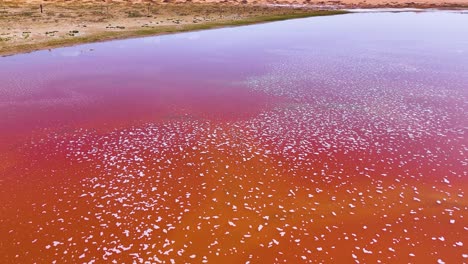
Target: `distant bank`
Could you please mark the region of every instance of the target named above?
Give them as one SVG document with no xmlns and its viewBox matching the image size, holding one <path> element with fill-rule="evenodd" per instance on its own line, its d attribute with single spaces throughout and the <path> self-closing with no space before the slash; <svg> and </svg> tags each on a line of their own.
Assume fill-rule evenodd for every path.
<svg viewBox="0 0 468 264">
<path fill-rule="evenodd" d="M 39 4 L 33 1 L 28 3 L 21 3 L 17 2 L 5 2 L 0 10 L 0 55 L 4 56 L 41 50 L 109 40 L 166 34 L 232 26 L 236 26 L 298 18 L 344 14 L 349 11 L 335 10 L 319 10 L 311 8 L 294 8 L 290 6 L 252 6 L 252 5 L 173 3 L 164 4 L 158 3 L 86 2 L 75 1 L 65 2 L 46 2 Z"/>
</svg>

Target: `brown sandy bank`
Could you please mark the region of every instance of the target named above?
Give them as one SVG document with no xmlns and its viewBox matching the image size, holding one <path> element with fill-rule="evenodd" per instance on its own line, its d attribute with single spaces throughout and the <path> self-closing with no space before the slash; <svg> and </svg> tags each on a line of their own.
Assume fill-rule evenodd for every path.
<svg viewBox="0 0 468 264">
<path fill-rule="evenodd" d="M 29 3 L 9 2 L 4 2 L 0 10 L 0 55 L 9 55 L 37 50 L 115 39 L 163 34 L 213 28 L 227 26 L 234 26 L 295 18 L 340 14 L 344 11 L 326 10 L 320 10 L 309 8 L 301 8 L 221 4 L 169 3 L 91 2 L 74 1 L 60 2 L 42 2 L 42 14 L 38 4 L 34 1 Z"/>
</svg>

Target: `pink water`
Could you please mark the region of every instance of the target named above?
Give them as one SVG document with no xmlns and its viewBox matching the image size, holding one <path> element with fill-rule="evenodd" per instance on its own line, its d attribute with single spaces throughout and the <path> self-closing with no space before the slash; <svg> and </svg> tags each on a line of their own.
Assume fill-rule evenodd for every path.
<svg viewBox="0 0 468 264">
<path fill-rule="evenodd" d="M 85 45 L 0 58 L 0 251 L 5 263 L 62 262 L 96 262 L 277 263 L 281 262 L 384 263 L 461 263 L 467 261 L 467 187 L 468 49 L 468 15 L 450 12 L 356 14 L 295 20 L 251 26 Z"/>
</svg>

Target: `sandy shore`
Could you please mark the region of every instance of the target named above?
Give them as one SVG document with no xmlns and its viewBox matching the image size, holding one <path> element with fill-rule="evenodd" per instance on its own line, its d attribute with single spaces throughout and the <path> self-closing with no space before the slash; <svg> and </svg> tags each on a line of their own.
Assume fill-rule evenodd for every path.
<svg viewBox="0 0 468 264">
<path fill-rule="evenodd" d="M 42 2 L 42 14 L 39 4 L 33 1 L 28 3 L 10 2 L 3 2 L 0 11 L 0 55 L 8 55 L 42 49 L 113 39 L 153 35 L 228 26 L 242 25 L 270 21 L 311 16 L 340 14 L 336 11 L 319 11 L 315 9 L 271 6 L 261 6 L 205 3 L 159 3 L 87 2 L 77 1 L 57 2 Z"/>
<path fill-rule="evenodd" d="M 317 1 L 313 0 L 297 1 L 225 1 L 221 2 L 209 0 L 203 3 L 193 2 L 174 2 L 170 0 L 158 1 L 134 1 L 130 2 L 116 1 L 40 1 L 36 0 L 24 1 L 13 1 L 3 0 L 0 4 L 0 55 L 9 55 L 37 50 L 105 40 L 161 34 L 226 26 L 231 26 L 302 17 L 338 14 L 336 10 L 344 8 L 403 7 L 419 7 L 456 8 L 468 6 L 468 0 L 448 0 L 444 2 L 437 0 L 429 0 L 414 2 L 406 0 L 366 0 Z"/>
<path fill-rule="evenodd" d="M 468 0 L 401 0 L 335 0 L 337 1 L 329 0 L 331 1 L 323 0 L 285 0 L 278 2 L 291 3 L 316 5 L 333 6 L 340 6 L 348 8 L 366 8 L 387 7 L 391 7 L 402 8 L 406 7 L 427 8 L 451 8 L 468 7 Z M 262 2 L 270 2 L 267 0 L 263 0 Z"/>
</svg>

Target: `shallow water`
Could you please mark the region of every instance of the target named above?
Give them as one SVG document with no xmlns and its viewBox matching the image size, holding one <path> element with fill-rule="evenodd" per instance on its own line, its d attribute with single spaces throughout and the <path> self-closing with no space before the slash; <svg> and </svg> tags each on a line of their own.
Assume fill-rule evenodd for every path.
<svg viewBox="0 0 468 264">
<path fill-rule="evenodd" d="M 0 195 L 0 253 L 8 263 L 118 261 L 246 263 L 301 262 L 346 262 L 375 263 L 434 262 L 461 263 L 467 261 L 467 188 L 468 60 L 468 15 L 451 12 L 366 13 L 293 20 L 250 26 L 92 44 L 0 58 Z"/>
</svg>

